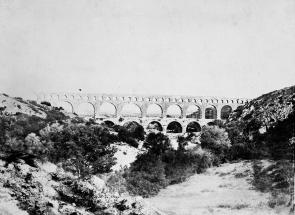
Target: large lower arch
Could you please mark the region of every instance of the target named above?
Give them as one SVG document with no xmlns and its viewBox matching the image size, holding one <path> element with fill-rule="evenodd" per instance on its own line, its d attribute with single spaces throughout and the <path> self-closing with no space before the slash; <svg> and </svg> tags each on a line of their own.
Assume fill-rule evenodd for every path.
<svg viewBox="0 0 295 215">
<path fill-rule="evenodd" d="M 162 113 L 163 113 L 161 106 L 157 104 L 152 104 L 148 106 L 147 111 L 147 117 L 162 117 Z"/>
<path fill-rule="evenodd" d="M 124 104 L 121 111 L 121 116 L 126 117 L 140 117 L 142 116 L 142 112 L 139 106 L 135 105 L 137 104 L 127 103 L 129 104 Z"/>
<path fill-rule="evenodd" d="M 181 118 L 182 114 L 182 110 L 180 106 L 175 104 L 171 105 L 167 108 L 167 117 L 170 118 Z"/>
<path fill-rule="evenodd" d="M 109 102 L 106 102 L 102 103 L 102 104 L 99 109 L 99 112 L 101 116 L 110 117 L 116 117 L 117 112 L 116 107 L 115 105 Z"/>
<path fill-rule="evenodd" d="M 175 121 L 170 122 L 167 126 L 167 133 L 182 133 L 183 128 L 182 127 L 182 126 L 179 122 Z"/>
<path fill-rule="evenodd" d="M 110 128 L 111 128 L 116 124 L 112 121 L 110 120 L 107 120 L 103 121 L 103 124 Z"/>
<path fill-rule="evenodd" d="M 76 113 L 79 115 L 84 116 L 94 116 L 95 112 L 95 110 L 93 105 L 89 103 L 80 103 L 77 107 Z"/>
<path fill-rule="evenodd" d="M 228 119 L 230 114 L 232 111 L 232 107 L 228 105 L 226 105 L 222 107 L 221 112 L 221 119 Z"/>
<path fill-rule="evenodd" d="M 211 105 L 209 106 L 205 109 L 205 119 L 216 119 L 217 117 L 217 111 L 215 106 Z"/>
<path fill-rule="evenodd" d="M 201 131 L 201 127 L 199 123 L 194 121 L 192 122 L 191 122 L 187 125 L 186 130 L 186 132 L 190 132 L 188 133 L 195 132 L 199 132 Z"/>
<path fill-rule="evenodd" d="M 199 106 L 195 105 L 190 105 L 187 109 L 186 113 L 186 117 L 189 118 L 193 118 L 200 119 L 201 117 L 201 110 Z"/>
<path fill-rule="evenodd" d="M 147 130 L 157 130 L 161 132 L 163 131 L 163 128 L 160 122 L 156 121 L 153 121 L 149 123 L 147 127 Z"/>
<path fill-rule="evenodd" d="M 56 106 L 59 107 L 60 107 L 65 111 L 69 113 L 73 113 L 74 111 L 73 106 L 70 102 L 64 101 L 61 101 L 57 102 Z"/>
</svg>

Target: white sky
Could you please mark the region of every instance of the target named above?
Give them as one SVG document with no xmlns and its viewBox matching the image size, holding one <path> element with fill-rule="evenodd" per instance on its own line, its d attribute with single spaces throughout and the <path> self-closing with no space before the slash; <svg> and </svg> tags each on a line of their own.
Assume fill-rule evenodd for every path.
<svg viewBox="0 0 295 215">
<path fill-rule="evenodd" d="M 242 97 L 251 98 L 270 91 L 295 84 L 295 0 L 82 0 L 0 0 L 0 91 L 13 96 L 31 97 L 34 92 L 59 92 L 63 91 L 78 92 L 79 87 L 86 93 L 118 93 L 196 95 L 208 95 Z"/>
</svg>

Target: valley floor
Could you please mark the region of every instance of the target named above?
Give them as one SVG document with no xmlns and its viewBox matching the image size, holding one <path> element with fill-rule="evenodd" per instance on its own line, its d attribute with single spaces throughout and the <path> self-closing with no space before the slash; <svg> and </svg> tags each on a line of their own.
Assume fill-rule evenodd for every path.
<svg viewBox="0 0 295 215">
<path fill-rule="evenodd" d="M 241 162 L 224 164 L 218 167 L 209 168 L 204 174 L 196 174 L 183 183 L 169 186 L 161 191 L 157 196 L 147 199 L 148 202 L 160 210 L 165 214 L 170 215 L 197 215 L 201 214 L 228 215 L 240 214 L 245 215 L 255 214 L 255 215 L 288 214 L 288 210 L 284 209 L 276 210 L 269 207 L 267 203 L 270 196 L 270 193 L 263 193 L 255 190 L 251 183 L 253 175 L 252 164 L 250 161 L 243 161 Z M 263 161 L 266 167 L 268 165 L 268 161 Z"/>
</svg>

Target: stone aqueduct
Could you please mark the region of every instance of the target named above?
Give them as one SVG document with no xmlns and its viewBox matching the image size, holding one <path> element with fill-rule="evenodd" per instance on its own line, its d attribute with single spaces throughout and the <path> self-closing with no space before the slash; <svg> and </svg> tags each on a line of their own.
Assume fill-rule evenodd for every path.
<svg viewBox="0 0 295 215">
<path fill-rule="evenodd" d="M 155 127 L 159 130 L 170 133 L 183 133 L 189 131 L 200 131 L 202 125 L 208 124 L 216 119 L 226 119 L 230 113 L 238 107 L 243 105 L 249 101 L 249 99 L 237 98 L 223 98 L 194 96 L 169 96 L 153 95 L 149 96 L 135 95 L 98 94 L 64 93 L 54 93 L 46 94 L 42 93 L 37 95 L 37 102 L 47 101 L 56 106 L 67 106 L 66 110 L 73 113 L 84 116 L 92 117 L 107 124 L 117 124 L 124 125 L 129 122 L 136 122 L 140 124 L 146 129 Z M 79 106 L 87 106 L 89 112 L 85 113 L 79 111 Z M 113 110 L 112 112 L 106 113 L 106 106 Z M 175 130 L 171 129 L 172 124 L 180 129 Z M 134 113 L 130 112 L 130 105 L 135 109 Z M 155 110 L 157 110 L 157 113 L 151 113 L 151 107 Z"/>
</svg>

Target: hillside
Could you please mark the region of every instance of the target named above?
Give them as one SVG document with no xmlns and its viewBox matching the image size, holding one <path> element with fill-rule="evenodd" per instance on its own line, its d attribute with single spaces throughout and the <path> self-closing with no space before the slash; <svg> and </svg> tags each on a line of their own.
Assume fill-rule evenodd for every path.
<svg viewBox="0 0 295 215">
<path fill-rule="evenodd" d="M 242 212 L 251 213 L 255 211 L 271 213 L 292 211 L 293 181 L 294 143 L 294 123 L 295 87 L 293 86 L 260 96 L 232 113 L 227 122 L 217 121 L 210 125 L 203 127 L 197 142 L 193 133 L 172 139 L 162 133 L 145 133 L 143 128 L 115 125 L 111 127 L 65 113 L 60 108 L 52 107 L 49 103 L 38 104 L 34 101 L 25 101 L 20 98 L 13 98 L 1 93 L 0 108 L 0 215 L 16 214 L 85 215 L 156 215 L 164 214 L 141 198 L 154 196 L 150 202 L 168 214 L 195 214 L 203 211 L 215 214 L 234 214 Z M 175 209 L 175 202 L 181 203 Z M 187 213 L 180 207 L 186 207 Z M 239 196 L 241 190 L 245 195 Z M 223 198 L 222 195 L 234 197 Z M 175 188 L 175 192 L 169 192 Z"/>
<path fill-rule="evenodd" d="M 295 133 L 295 86 L 293 86 L 265 94 L 251 101 L 250 102 L 234 112 L 230 117 L 228 123 L 226 124 L 233 145 L 243 143 L 260 150 L 261 155 L 270 156 L 275 159 L 290 158 L 293 156 L 292 149 L 290 142 Z"/>
<path fill-rule="evenodd" d="M 71 215 L 69 214 L 86 215 L 99 214 L 103 215 L 120 214 L 140 214 L 155 215 L 160 214 L 154 209 L 137 196 L 131 197 L 120 183 L 125 182 L 113 170 L 119 170 L 133 161 L 139 150 L 131 145 L 138 143 L 126 129 L 119 127 L 115 133 L 103 125 L 99 125 L 91 121 L 85 120 L 76 116 L 69 116 L 58 108 L 45 104 L 38 104 L 34 101 L 26 101 L 20 98 L 13 98 L 1 93 L 0 120 L 0 215 L 24 214 L 30 214 Z"/>
<path fill-rule="evenodd" d="M 45 107 L 37 105 L 37 103 L 26 101 L 19 97 L 13 98 L 5 94 L 0 94 L 0 110 L 1 110 L 5 113 L 15 114 L 17 113 L 21 113 L 30 115 L 34 115 L 39 117 L 44 118 L 46 117 L 45 108 Z"/>
<path fill-rule="evenodd" d="M 295 86 L 291 86 L 283 89 L 274 91 L 263 95 L 251 101 L 243 106 L 242 110 L 238 110 L 230 117 L 229 121 L 239 121 L 243 120 L 247 124 L 249 124 L 255 120 L 261 126 L 259 129 L 265 130 L 269 129 L 278 125 L 278 123 L 288 119 L 288 118 L 293 117 L 295 109 Z"/>
</svg>

